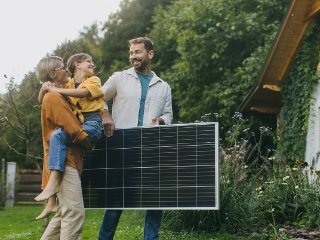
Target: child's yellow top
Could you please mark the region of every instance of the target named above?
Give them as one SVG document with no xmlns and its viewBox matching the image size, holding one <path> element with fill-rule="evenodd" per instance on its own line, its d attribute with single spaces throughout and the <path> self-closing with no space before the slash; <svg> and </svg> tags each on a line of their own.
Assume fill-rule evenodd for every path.
<svg viewBox="0 0 320 240">
<path fill-rule="evenodd" d="M 74 97 L 69 97 L 72 105 L 74 114 L 78 117 L 82 124 L 84 122 L 84 118 L 82 112 L 90 112 L 99 111 L 100 115 L 101 116 L 104 110 L 103 99 L 104 95 L 102 91 L 101 82 L 99 78 L 95 76 L 92 76 L 80 84 L 77 88 L 77 89 L 81 89 L 85 88 L 90 92 L 91 96 L 91 97 L 78 98 Z M 69 79 L 68 83 L 65 84 L 65 88 L 74 89 L 75 87 L 75 83 L 73 78 L 67 78 Z"/>
</svg>

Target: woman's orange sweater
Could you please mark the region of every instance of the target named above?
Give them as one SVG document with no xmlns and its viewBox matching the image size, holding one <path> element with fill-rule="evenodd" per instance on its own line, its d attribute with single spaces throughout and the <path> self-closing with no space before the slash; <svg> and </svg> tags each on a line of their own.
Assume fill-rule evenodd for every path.
<svg viewBox="0 0 320 240">
<path fill-rule="evenodd" d="M 71 136 L 73 143 L 77 143 L 82 141 L 88 136 L 78 120 L 74 115 L 69 104 L 66 100 L 61 94 L 53 92 L 47 92 L 44 97 L 42 103 L 41 120 L 43 141 L 44 153 L 43 171 L 42 178 L 42 189 L 46 188 L 50 174 L 50 170 L 48 170 L 48 165 L 49 143 L 50 137 L 53 131 L 61 127 Z M 74 168 L 78 170 L 80 175 L 82 171 L 84 151 L 80 146 L 72 146 L 67 148 L 66 165 Z"/>
</svg>

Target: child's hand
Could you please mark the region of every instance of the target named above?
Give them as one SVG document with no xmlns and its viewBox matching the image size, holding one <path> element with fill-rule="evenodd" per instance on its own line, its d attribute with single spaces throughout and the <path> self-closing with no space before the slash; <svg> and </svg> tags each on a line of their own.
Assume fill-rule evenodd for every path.
<svg viewBox="0 0 320 240">
<path fill-rule="evenodd" d="M 95 146 L 96 145 L 92 145 L 90 141 L 89 142 L 88 138 L 86 138 L 81 142 L 79 143 L 85 148 L 83 149 L 87 152 L 90 152 L 94 150 Z"/>
<path fill-rule="evenodd" d="M 49 85 L 48 83 L 47 90 L 47 91 L 52 92 L 57 92 L 57 90 L 55 89 L 57 89 L 54 83 L 50 83 Z"/>
<path fill-rule="evenodd" d="M 43 83 L 41 89 L 43 91 L 48 91 L 50 88 L 55 87 L 55 84 L 50 82 L 51 81 L 46 81 L 48 82 Z"/>
</svg>

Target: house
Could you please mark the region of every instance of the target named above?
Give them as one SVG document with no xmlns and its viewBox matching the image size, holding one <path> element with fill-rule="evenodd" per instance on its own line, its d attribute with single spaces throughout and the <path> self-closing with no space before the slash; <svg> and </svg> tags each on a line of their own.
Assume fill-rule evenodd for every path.
<svg viewBox="0 0 320 240">
<path fill-rule="evenodd" d="M 282 23 L 257 80 L 255 84 L 242 103 L 238 110 L 242 112 L 258 112 L 262 114 L 270 113 L 279 116 L 280 111 L 283 106 L 283 95 L 281 92 L 281 84 L 288 76 L 291 70 L 291 67 L 296 60 L 295 58 L 297 50 L 303 43 L 302 42 L 305 32 L 315 20 L 320 10 L 320 0 L 292 0 Z M 318 83 L 312 96 L 315 99 L 310 107 L 309 123 L 306 138 L 305 160 L 310 164 L 312 160 L 320 150 L 320 84 Z M 320 170 L 320 161 L 315 166 Z M 315 63 L 314 70 L 315 75 L 317 67 Z M 283 131 L 286 131 L 285 126 Z"/>
</svg>

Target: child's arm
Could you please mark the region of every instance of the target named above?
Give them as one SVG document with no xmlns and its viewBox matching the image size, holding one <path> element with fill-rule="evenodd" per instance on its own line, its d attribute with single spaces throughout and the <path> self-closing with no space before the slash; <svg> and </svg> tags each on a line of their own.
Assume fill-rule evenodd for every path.
<svg viewBox="0 0 320 240">
<path fill-rule="evenodd" d="M 42 103 L 44 96 L 50 87 L 54 87 L 55 85 L 55 84 L 50 82 L 50 81 L 43 83 L 38 95 L 38 100 L 40 104 Z"/>
<path fill-rule="evenodd" d="M 43 99 L 46 92 L 46 90 L 45 90 L 42 88 L 41 88 L 38 95 L 38 100 L 41 105 Z"/>
<path fill-rule="evenodd" d="M 48 90 L 48 91 L 53 92 L 57 92 L 63 95 L 69 96 L 72 97 L 82 98 L 87 97 L 91 97 L 91 93 L 85 88 L 79 89 L 68 89 L 62 88 L 50 87 Z"/>
</svg>

